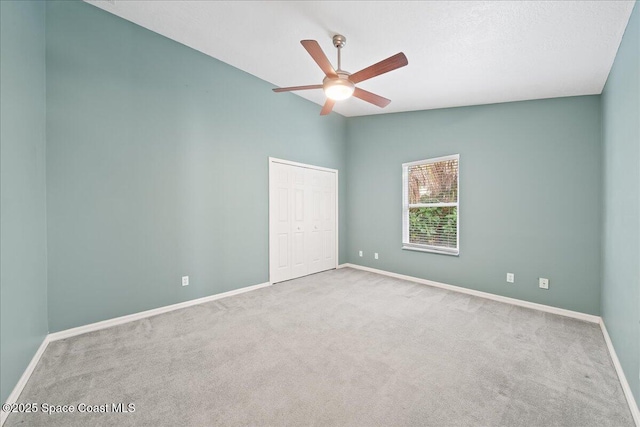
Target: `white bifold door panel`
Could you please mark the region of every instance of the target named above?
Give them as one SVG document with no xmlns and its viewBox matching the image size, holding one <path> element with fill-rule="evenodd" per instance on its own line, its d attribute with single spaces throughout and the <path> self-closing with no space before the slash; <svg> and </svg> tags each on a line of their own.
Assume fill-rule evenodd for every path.
<svg viewBox="0 0 640 427">
<path fill-rule="evenodd" d="M 322 169 L 315 169 L 311 166 L 301 166 L 270 160 L 269 190 L 270 252 L 270 282 L 275 283 L 330 269 L 337 268 L 337 171 Z"/>
</svg>

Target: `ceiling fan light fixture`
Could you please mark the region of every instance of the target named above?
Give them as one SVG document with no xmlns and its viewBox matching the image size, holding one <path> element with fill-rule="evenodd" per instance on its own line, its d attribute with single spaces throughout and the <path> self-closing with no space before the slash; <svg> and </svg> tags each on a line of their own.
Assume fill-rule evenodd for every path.
<svg viewBox="0 0 640 427">
<path fill-rule="evenodd" d="M 323 89 L 327 97 L 333 100 L 337 101 L 344 100 L 352 96 L 355 89 L 355 84 L 350 81 L 350 80 L 342 78 L 336 78 L 332 79 L 326 79 L 323 83 Z"/>
</svg>

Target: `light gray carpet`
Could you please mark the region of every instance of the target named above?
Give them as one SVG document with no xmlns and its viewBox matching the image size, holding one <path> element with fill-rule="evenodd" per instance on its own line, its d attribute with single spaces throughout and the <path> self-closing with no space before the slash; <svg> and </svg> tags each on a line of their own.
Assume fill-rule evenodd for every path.
<svg viewBox="0 0 640 427">
<path fill-rule="evenodd" d="M 134 414 L 12 414 L 5 425 L 100 426 L 329 425 L 368 426 L 418 425 L 425 426 L 634 426 L 600 330 L 597 325 L 351 269 L 343 269 L 313 275 L 267 288 L 76 337 L 50 343 L 19 401 L 62 404 L 135 403 Z"/>
</svg>

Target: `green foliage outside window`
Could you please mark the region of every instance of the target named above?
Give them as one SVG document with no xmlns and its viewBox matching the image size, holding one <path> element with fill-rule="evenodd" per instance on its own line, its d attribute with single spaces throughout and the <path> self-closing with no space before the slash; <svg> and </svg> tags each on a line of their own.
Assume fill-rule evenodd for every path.
<svg viewBox="0 0 640 427">
<path fill-rule="evenodd" d="M 409 240 L 411 243 L 454 248 L 457 246 L 457 207 L 442 207 L 428 208 L 424 207 L 422 208 L 409 208 Z"/>
</svg>

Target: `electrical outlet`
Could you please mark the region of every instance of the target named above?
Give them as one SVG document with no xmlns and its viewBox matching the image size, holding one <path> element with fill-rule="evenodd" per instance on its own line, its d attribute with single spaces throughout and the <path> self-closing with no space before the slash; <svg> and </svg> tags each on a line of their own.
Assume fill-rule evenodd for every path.
<svg viewBox="0 0 640 427">
<path fill-rule="evenodd" d="M 361 249 L 359 252 L 359 256 L 362 257 L 363 257 L 363 252 Z"/>
<path fill-rule="evenodd" d="M 189 284 L 189 276 L 182 276 L 182 286 L 188 286 Z"/>
<path fill-rule="evenodd" d="M 374 257 L 376 260 L 379 259 L 378 253 L 374 253 Z"/>
<path fill-rule="evenodd" d="M 549 289 L 549 280 L 546 278 L 539 278 L 539 288 L 544 289 Z"/>
<path fill-rule="evenodd" d="M 515 277 L 513 273 L 507 273 L 506 276 L 506 281 L 509 283 L 514 283 Z"/>
</svg>

